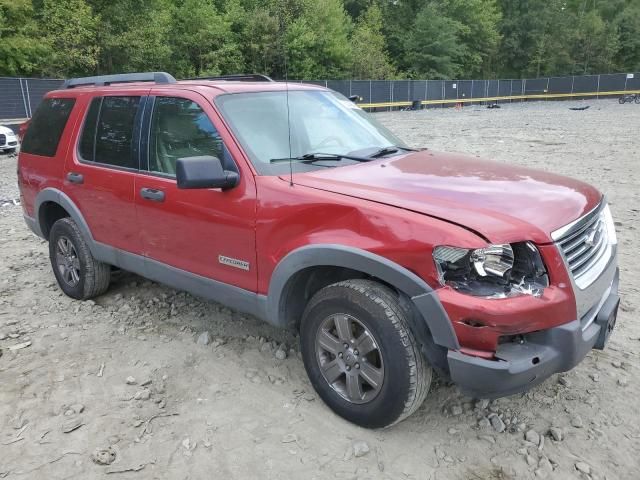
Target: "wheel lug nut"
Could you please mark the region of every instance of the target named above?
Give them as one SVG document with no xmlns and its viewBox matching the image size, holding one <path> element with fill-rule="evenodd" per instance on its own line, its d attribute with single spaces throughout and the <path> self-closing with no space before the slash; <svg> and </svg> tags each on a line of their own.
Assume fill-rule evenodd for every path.
<svg viewBox="0 0 640 480">
<path fill-rule="evenodd" d="M 339 352 L 338 355 L 339 358 L 343 358 L 343 353 L 341 352 Z"/>
<path fill-rule="evenodd" d="M 359 351 L 357 349 L 353 351 L 354 355 L 357 355 L 355 356 L 359 355 Z"/>
<path fill-rule="evenodd" d="M 344 343 L 343 346 L 345 349 L 349 348 L 349 347 L 348 343 Z"/>
<path fill-rule="evenodd" d="M 349 371 L 351 370 L 351 367 L 350 366 L 346 366 L 346 370 Z"/>
<path fill-rule="evenodd" d="M 358 363 L 356 363 L 355 366 L 356 369 L 360 369 L 360 364 Z"/>
</svg>

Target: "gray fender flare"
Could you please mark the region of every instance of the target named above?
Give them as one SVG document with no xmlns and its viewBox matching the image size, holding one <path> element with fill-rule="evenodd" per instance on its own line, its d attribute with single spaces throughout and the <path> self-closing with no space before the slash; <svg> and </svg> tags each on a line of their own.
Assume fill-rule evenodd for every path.
<svg viewBox="0 0 640 480">
<path fill-rule="evenodd" d="M 93 255 L 96 256 L 95 247 L 95 242 L 91 233 L 88 225 L 79 209 L 71 199 L 63 192 L 54 188 L 46 188 L 37 195 L 34 206 L 35 224 L 39 236 L 44 237 L 40 221 L 40 209 L 43 203 L 48 202 L 56 203 L 66 210 L 79 228 L 84 236 L 87 243 Z"/>
<path fill-rule="evenodd" d="M 317 266 L 331 266 L 351 268 L 377 278 L 391 285 L 409 297 L 427 325 L 435 343 L 450 349 L 458 350 L 460 346 L 452 325 L 435 291 L 422 279 L 407 269 L 386 258 L 362 249 L 334 244 L 317 244 L 302 247 L 290 252 L 277 265 L 272 275 L 267 296 L 267 317 L 276 325 L 280 323 L 278 319 L 284 318 L 282 312 L 285 306 L 283 298 L 288 281 L 295 273 L 307 268 Z"/>
</svg>

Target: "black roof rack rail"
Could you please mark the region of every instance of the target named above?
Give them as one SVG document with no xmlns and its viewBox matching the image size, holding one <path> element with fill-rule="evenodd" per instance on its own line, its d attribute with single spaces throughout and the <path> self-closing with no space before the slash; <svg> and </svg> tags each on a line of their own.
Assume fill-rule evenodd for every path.
<svg viewBox="0 0 640 480">
<path fill-rule="evenodd" d="M 147 72 L 143 73 L 136 73 L 120 74 L 88 77 L 69 79 L 65 81 L 62 88 L 71 88 L 90 85 L 101 86 L 105 86 L 117 83 L 144 82 L 154 82 L 160 84 L 165 84 L 176 83 L 176 79 L 171 75 L 165 72 Z"/>
<path fill-rule="evenodd" d="M 215 80 L 234 81 L 257 82 L 275 82 L 269 76 L 261 74 L 230 74 L 232 75 L 210 76 L 198 77 L 194 78 L 190 78 L 187 80 Z"/>
</svg>

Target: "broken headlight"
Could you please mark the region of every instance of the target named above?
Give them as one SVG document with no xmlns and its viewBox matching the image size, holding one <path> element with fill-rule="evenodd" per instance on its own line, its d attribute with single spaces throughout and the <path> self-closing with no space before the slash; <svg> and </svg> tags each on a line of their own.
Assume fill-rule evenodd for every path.
<svg viewBox="0 0 640 480">
<path fill-rule="evenodd" d="M 434 249 L 433 256 L 438 272 L 441 285 L 447 285 L 463 293 L 488 298 L 506 298 L 519 295 L 541 296 L 545 288 L 549 285 L 547 273 L 538 249 L 530 242 L 518 242 L 520 243 L 492 245 L 484 248 L 473 250 L 447 246 L 439 246 Z"/>
</svg>

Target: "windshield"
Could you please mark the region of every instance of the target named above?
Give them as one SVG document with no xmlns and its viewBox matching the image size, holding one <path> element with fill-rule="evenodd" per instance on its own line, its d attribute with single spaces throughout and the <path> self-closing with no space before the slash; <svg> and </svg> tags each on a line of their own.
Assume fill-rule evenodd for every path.
<svg viewBox="0 0 640 480">
<path fill-rule="evenodd" d="M 217 96 L 216 103 L 226 120 L 247 153 L 259 174 L 271 175 L 289 172 L 289 163 L 271 163 L 272 159 L 299 157 L 309 153 L 346 154 L 362 150 L 405 145 L 401 141 L 369 115 L 343 96 L 335 92 L 314 90 L 292 90 L 288 92 L 289 122 L 287 116 L 287 91 L 228 94 Z M 341 161 L 321 160 L 309 163 L 293 163 L 292 168 L 297 172 L 354 164 L 352 160 L 345 159 Z M 291 137 L 291 152 L 289 152 L 289 133 Z M 287 129 L 290 122 L 291 132 Z"/>
</svg>

